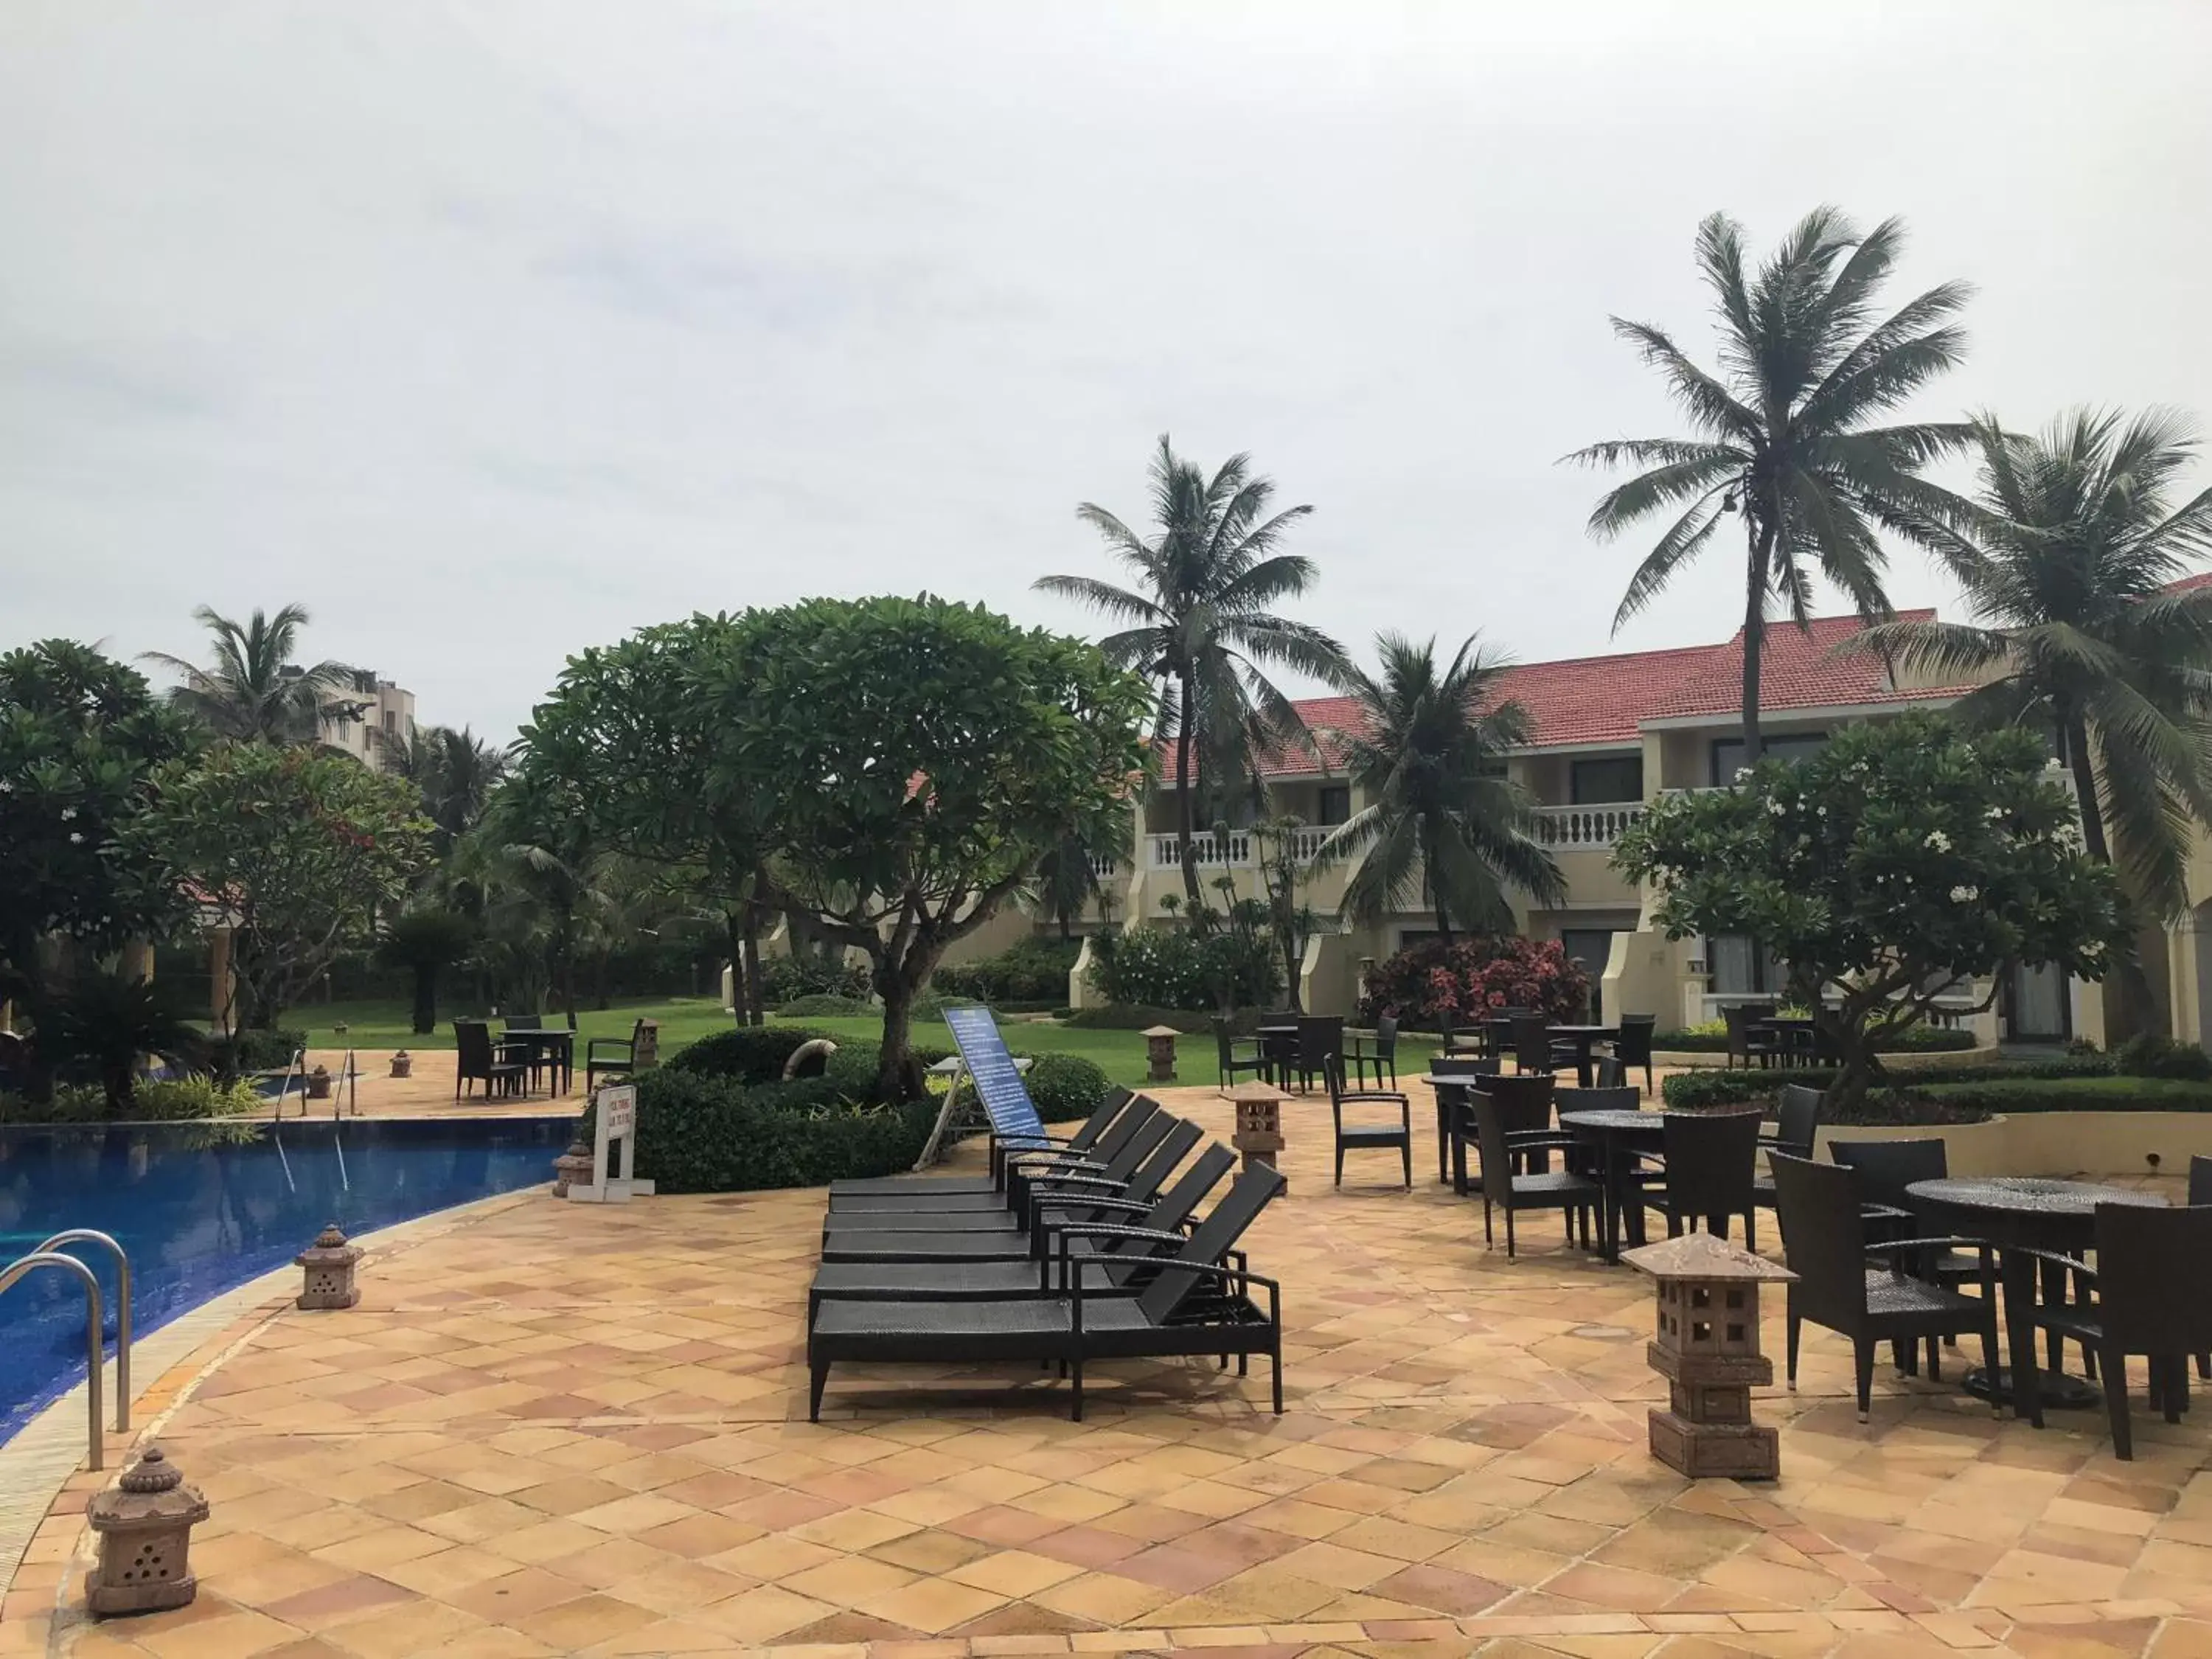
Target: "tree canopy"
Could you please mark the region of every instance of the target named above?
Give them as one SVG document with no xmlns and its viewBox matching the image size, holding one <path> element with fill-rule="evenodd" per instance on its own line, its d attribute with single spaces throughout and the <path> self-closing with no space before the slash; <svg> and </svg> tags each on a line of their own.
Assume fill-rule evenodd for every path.
<svg viewBox="0 0 2212 1659">
<path fill-rule="evenodd" d="M 18 994 L 35 1000 L 46 987 L 42 939 L 58 934 L 91 956 L 105 955 L 132 939 L 158 936 L 181 914 L 182 904 L 159 859 L 125 840 L 128 829 L 155 803 L 161 769 L 193 752 L 198 737 L 190 722 L 155 696 L 140 673 L 85 645 L 57 638 L 0 654 L 0 1000 Z"/>
<path fill-rule="evenodd" d="M 1990 980 L 1983 1007 L 2010 965 L 2054 966 L 2070 977 L 2101 979 L 2121 936 L 2118 890 L 2111 872 L 2081 850 L 2068 794 L 2045 776 L 2045 752 L 2033 734 L 2016 730 L 1972 732 L 1937 715 L 1917 714 L 1844 729 L 1811 758 L 1768 761 L 1749 769 L 1739 787 L 1662 795 L 1616 847 L 1614 863 L 1626 875 L 1658 888 L 1655 923 L 1670 937 L 1748 935 L 1787 964 L 1792 990 L 1844 1058 L 1833 1098 L 1863 1091 L 1873 1065 L 1871 1040 L 1923 1019 L 1940 1000 L 1958 1000 L 1974 981 Z"/>
<path fill-rule="evenodd" d="M 143 659 L 173 671 L 184 682 L 169 694 L 174 702 L 222 738 L 285 744 L 315 744 L 323 719 L 359 719 L 362 706 L 345 696 L 360 671 L 331 659 L 300 668 L 291 661 L 310 617 L 304 606 L 289 603 L 270 616 L 257 608 L 243 624 L 202 605 L 193 614 L 213 641 L 213 662 L 204 668 L 167 653 L 148 653 Z"/>
</svg>

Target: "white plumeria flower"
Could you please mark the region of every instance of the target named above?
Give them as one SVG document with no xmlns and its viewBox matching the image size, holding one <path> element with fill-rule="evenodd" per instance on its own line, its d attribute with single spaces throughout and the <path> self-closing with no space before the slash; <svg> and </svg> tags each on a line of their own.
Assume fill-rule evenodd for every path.
<svg viewBox="0 0 2212 1659">
<path fill-rule="evenodd" d="M 1949 894 L 1953 902 L 1963 903 L 1972 902 L 1978 897 L 1978 890 L 1972 885 L 1961 884 L 1954 886 Z"/>
<path fill-rule="evenodd" d="M 62 820 L 65 822 L 73 820 L 77 815 L 76 808 L 73 807 L 64 807 L 59 815 Z"/>
<path fill-rule="evenodd" d="M 1947 834 L 1940 830 L 1930 830 L 1924 840 L 1923 845 L 1939 852 L 1947 852 L 1951 849 L 1951 842 Z"/>
<path fill-rule="evenodd" d="M 82 844 L 86 837 L 80 832 L 72 832 L 69 838 L 70 844 L 75 845 Z"/>
</svg>

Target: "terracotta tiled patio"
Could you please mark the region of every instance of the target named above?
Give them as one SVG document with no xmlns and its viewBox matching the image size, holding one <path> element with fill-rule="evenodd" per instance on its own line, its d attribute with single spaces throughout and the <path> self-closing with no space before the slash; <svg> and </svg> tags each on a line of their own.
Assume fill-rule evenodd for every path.
<svg viewBox="0 0 2212 1659">
<path fill-rule="evenodd" d="M 1759 1655 L 1842 1654 L 2212 1655 L 2212 1410 L 2175 1429 L 2139 1414 L 2136 1462 L 2112 1459 L 2100 1416 L 2055 1414 L 2045 1432 L 2002 1420 L 1951 1386 L 1883 1375 L 1872 1425 L 1855 1420 L 1844 1345 L 1809 1332 L 1802 1392 L 1765 1391 L 1756 1408 L 1782 1429 L 1783 1480 L 1770 1487 L 1682 1481 L 1647 1456 L 1643 1418 L 1661 1387 L 1644 1364 L 1647 1285 L 1562 1249 L 1556 1219 L 1528 1220 L 1518 1263 L 1483 1251 L 1479 1207 L 1444 1197 L 1417 1146 L 1413 1193 L 1376 1156 L 1338 1193 L 1325 1176 L 1326 1111 L 1290 1109 L 1291 1191 L 1256 1229 L 1252 1261 L 1286 1286 L 1288 1413 L 1267 1412 L 1263 1367 L 1242 1381 L 1204 1364 L 1105 1367 L 1085 1424 L 1066 1420 L 1064 1391 L 1035 1373 L 837 1372 L 820 1426 L 805 1423 L 801 1318 L 824 1201 L 819 1191 L 653 1200 L 610 1211 L 524 1194 L 462 1212 L 371 1256 L 358 1309 L 309 1316 L 274 1299 L 159 1382 L 142 1416 L 215 1508 L 193 1550 L 203 1588 L 190 1610 L 95 1626 L 82 1620 L 83 1494 L 109 1477 L 78 1476 L 33 1542 L 7 1599 L 0 1650 L 186 1659 L 763 1653 L 787 1659 L 949 1659 L 1031 1653 Z M 1208 1091 L 1168 1097 L 1224 1133 L 1227 1113 Z"/>
</svg>

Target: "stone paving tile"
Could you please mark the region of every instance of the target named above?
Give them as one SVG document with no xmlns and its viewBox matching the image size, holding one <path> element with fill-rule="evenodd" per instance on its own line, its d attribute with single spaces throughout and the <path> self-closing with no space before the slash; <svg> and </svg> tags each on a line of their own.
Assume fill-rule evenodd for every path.
<svg viewBox="0 0 2212 1659">
<path fill-rule="evenodd" d="M 1565 1249 L 1556 1224 L 1532 1218 L 1518 1262 L 1481 1248 L 1478 1212 L 1424 1181 L 1409 1194 L 1354 1170 L 1340 1191 L 1325 1175 L 1326 1114 L 1297 1103 L 1286 1112 L 1291 1191 L 1255 1229 L 1252 1261 L 1285 1285 L 1287 1414 L 1266 1410 L 1266 1382 L 1198 1364 L 1108 1365 L 1079 1425 L 1052 1382 L 988 1366 L 840 1370 L 822 1425 L 805 1422 L 802 1311 L 823 1215 L 820 1192 L 664 1199 L 608 1211 L 526 1194 L 465 1211 L 366 1263 L 359 1308 L 313 1316 L 274 1304 L 156 1385 L 159 1439 L 215 1503 L 195 1544 L 201 1598 L 183 1612 L 94 1626 L 82 1618 L 83 1498 L 99 1482 L 81 1474 L 35 1534 L 0 1611 L 0 1655 L 515 1656 L 747 1651 L 778 1659 L 971 1659 L 1025 1653 L 1760 1655 L 1972 1653 L 2212 1659 L 2212 1415 L 2172 1426 L 2139 1415 L 2137 1462 L 2112 1461 L 2100 1418 L 2058 1413 L 2039 1435 L 1937 1383 L 1881 1373 L 1872 1425 L 1856 1422 L 1844 1345 L 1808 1329 L 1801 1389 L 1763 1393 L 1755 1408 L 1782 1430 L 1783 1480 L 1769 1487 L 1681 1481 L 1648 1457 L 1643 1418 L 1664 1389 L 1644 1360 L 1649 1287 Z M 1223 1133 L 1226 1110 L 1207 1091 L 1170 1099 Z"/>
</svg>

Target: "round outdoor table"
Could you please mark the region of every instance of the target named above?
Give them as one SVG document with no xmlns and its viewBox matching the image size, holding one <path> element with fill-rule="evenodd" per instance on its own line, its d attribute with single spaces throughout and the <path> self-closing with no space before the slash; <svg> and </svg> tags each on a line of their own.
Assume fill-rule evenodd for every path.
<svg viewBox="0 0 2212 1659">
<path fill-rule="evenodd" d="M 1602 1165 L 1601 1236 L 1603 1260 L 1618 1262 L 1625 1207 L 1631 1244 L 1644 1243 L 1643 1207 L 1640 1201 L 1626 1205 L 1635 1167 L 1634 1152 L 1663 1146 L 1665 1113 L 1626 1109 L 1601 1109 L 1559 1113 L 1560 1127 L 1595 1146 Z M 1640 1200 L 1641 1187 L 1635 1188 L 1635 1196 Z"/>
<path fill-rule="evenodd" d="M 1552 1024 L 1547 1027 L 1548 1040 L 1571 1042 L 1575 1046 L 1577 1087 L 1591 1087 L 1592 1046 L 1597 1041 L 1617 1041 L 1620 1034 L 1618 1025 L 1589 1024 Z"/>
<path fill-rule="evenodd" d="M 2012 1376 L 2032 1360 L 2033 1323 L 2029 1315 L 2036 1291 L 2038 1263 L 2021 1251 L 2039 1249 L 2079 1257 L 2094 1247 L 2096 1206 L 2108 1202 L 2165 1208 L 2166 1200 L 2158 1195 L 2099 1183 L 2029 1177 L 1964 1177 L 1917 1182 L 1906 1187 L 1906 1194 L 1936 1218 L 1964 1235 L 1985 1239 L 2002 1252 L 2002 1302 L 2012 1364 L 1993 1379 L 1979 1366 L 1968 1372 L 1964 1384 L 1971 1393 L 1997 1401 L 2013 1399 Z M 2039 1370 L 2040 1399 L 2045 1406 L 2077 1409 L 2095 1407 L 2102 1396 L 2087 1381 L 2064 1375 L 2055 1363 Z M 2063 1291 L 2063 1270 L 2042 1263 L 2046 1291 Z"/>
<path fill-rule="evenodd" d="M 1809 1065 L 1814 1063 L 1814 1042 L 1817 1030 L 1816 1022 L 1809 1017 L 1776 1016 L 1749 1023 L 1753 1030 L 1771 1033 L 1775 1039 L 1774 1055 L 1786 1066 L 1802 1062 Z"/>
</svg>

